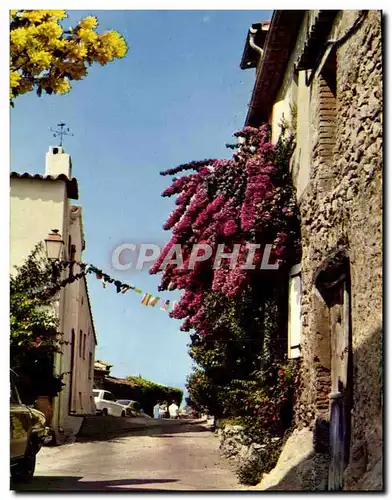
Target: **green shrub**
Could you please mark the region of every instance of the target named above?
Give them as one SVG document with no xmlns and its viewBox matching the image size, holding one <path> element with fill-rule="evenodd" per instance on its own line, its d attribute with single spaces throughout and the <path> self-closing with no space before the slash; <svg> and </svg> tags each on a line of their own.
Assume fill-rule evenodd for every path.
<svg viewBox="0 0 392 500">
<path fill-rule="evenodd" d="M 145 379 L 141 377 L 133 376 L 129 376 L 122 382 L 112 382 L 105 379 L 104 386 L 105 390 L 112 392 L 117 399 L 128 399 L 136 401 L 139 403 L 144 412 L 152 416 L 153 414 L 153 408 L 158 401 L 163 401 L 170 404 L 174 400 L 180 407 L 183 397 L 183 390 L 176 388 L 162 385 Z"/>
</svg>

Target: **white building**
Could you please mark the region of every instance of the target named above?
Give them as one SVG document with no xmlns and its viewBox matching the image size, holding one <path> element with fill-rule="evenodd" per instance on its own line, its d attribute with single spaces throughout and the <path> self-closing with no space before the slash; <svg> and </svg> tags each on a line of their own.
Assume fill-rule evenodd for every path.
<svg viewBox="0 0 392 500">
<path fill-rule="evenodd" d="M 37 243 L 44 242 L 51 230 L 58 229 L 64 242 L 61 259 L 81 261 L 85 244 L 82 220 L 82 208 L 71 204 L 70 200 L 78 200 L 78 187 L 76 179 L 72 177 L 72 164 L 70 155 L 65 153 L 63 147 L 50 147 L 46 157 L 46 166 L 45 175 L 11 172 L 11 205 L 10 209 L 11 219 L 10 233 L 11 241 L 11 273 L 15 272 L 14 266 L 21 265 L 27 258 Z M 59 331 L 64 334 L 63 340 L 70 343 L 62 346 L 62 354 L 57 355 L 55 362 L 55 370 L 56 374 L 65 373 L 63 381 L 66 385 L 53 403 L 53 416 L 52 425 L 59 443 L 77 433 L 83 421 L 83 415 L 93 413 L 93 400 L 92 395 L 94 372 L 94 358 L 97 341 L 92 316 L 86 278 L 76 280 L 60 290 L 56 307 L 59 317 Z M 75 264 L 72 270 L 68 269 L 63 273 L 79 274 L 80 268 Z"/>
</svg>

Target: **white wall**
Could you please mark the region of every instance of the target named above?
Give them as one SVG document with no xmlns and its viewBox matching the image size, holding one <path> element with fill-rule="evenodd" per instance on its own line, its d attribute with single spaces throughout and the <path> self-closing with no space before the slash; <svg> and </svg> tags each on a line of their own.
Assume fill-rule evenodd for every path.
<svg viewBox="0 0 392 500">
<path fill-rule="evenodd" d="M 88 301 L 86 284 L 85 280 L 80 280 L 79 284 L 80 294 L 80 302 L 78 328 L 78 334 L 76 338 L 75 361 L 75 369 L 76 383 L 74 384 L 73 399 L 72 405 L 76 413 L 85 414 L 91 414 L 93 407 L 93 399 L 92 395 L 94 374 L 95 346 L 95 340 L 90 310 Z"/>
<path fill-rule="evenodd" d="M 45 240 L 51 229 L 58 229 L 65 243 L 62 258 L 70 259 L 68 244 L 70 235 L 72 244 L 76 246 L 75 260 L 81 261 L 83 244 L 81 209 L 75 211 L 70 209 L 65 180 L 26 179 L 11 178 L 11 188 L 10 213 L 11 223 L 10 232 L 11 240 L 10 263 L 12 272 L 15 265 L 21 265 L 27 258 L 37 243 Z M 70 343 L 72 339 L 72 328 L 75 332 L 74 363 L 72 394 L 70 384 L 70 374 L 66 374 L 63 379 L 65 386 L 53 404 L 54 413 L 52 425 L 57 430 L 60 426 L 63 430 L 63 436 L 78 433 L 83 418 L 70 415 L 70 410 L 74 410 L 73 415 L 91 414 L 93 409 L 92 393 L 93 385 L 93 369 L 95 354 L 95 341 L 91 314 L 85 281 L 80 279 L 62 289 L 54 306 L 60 321 L 59 329 L 63 334 L 63 340 Z M 55 370 L 58 374 L 71 371 L 71 344 L 62 345 L 62 354 L 55 356 Z M 79 356 L 80 330 L 82 330 L 82 343 L 81 356 Z M 63 278 L 69 277 L 69 269 L 63 272 Z M 79 266 L 74 266 L 74 275 L 80 271 Z M 85 348 L 83 350 L 84 334 L 86 334 Z M 91 368 L 89 357 L 92 353 Z"/>
<path fill-rule="evenodd" d="M 75 417 L 93 413 L 93 400 L 92 396 L 93 384 L 93 369 L 95 354 L 95 340 L 86 284 L 84 279 L 79 279 L 68 285 L 64 290 L 64 323 L 63 327 L 64 337 L 69 343 L 63 350 L 61 372 L 68 372 L 72 370 L 72 374 L 65 375 L 66 386 L 61 393 L 59 399 L 59 408 L 60 414 L 59 419 L 62 423 L 65 433 L 78 433 L 82 420 Z M 82 212 L 80 207 L 71 206 L 69 210 L 68 223 L 67 253 L 70 259 L 69 245 L 75 245 L 75 252 L 72 258 L 76 261 L 82 261 L 83 242 L 82 227 Z M 75 264 L 73 268 L 73 274 L 79 274 L 81 268 Z M 92 356 L 91 363 L 89 358 L 90 352 Z M 71 332 L 74 331 L 74 338 Z"/>
<path fill-rule="evenodd" d="M 272 128 L 272 140 L 275 144 L 280 134 L 280 124 L 283 117 L 288 122 L 293 126 L 292 115 L 292 109 L 297 115 L 296 121 L 297 125 L 296 132 L 296 148 L 293 156 L 291 165 L 294 184 L 297 190 L 298 200 L 308 184 L 310 180 L 311 150 L 311 139 L 309 136 L 309 131 L 311 120 L 311 111 L 310 107 L 311 91 L 311 87 L 306 86 L 306 71 L 300 71 L 295 74 L 294 70 L 294 66 L 299 56 L 302 51 L 307 34 L 313 23 L 318 11 L 306 11 L 303 22 L 300 28 L 298 37 L 289 60 L 285 74 L 274 104 L 272 110 L 271 124 Z"/>
<path fill-rule="evenodd" d="M 72 386 L 72 398 L 70 410 L 76 414 L 91 414 L 93 409 L 93 400 L 92 396 L 93 384 L 93 375 L 95 355 L 95 341 L 91 311 L 89 305 L 87 284 L 85 279 L 81 279 L 74 283 L 75 290 L 72 299 L 73 302 L 74 320 L 69 326 L 75 330 L 75 341 L 73 351 L 74 378 Z M 75 245 L 76 252 L 74 256 L 76 261 L 81 261 L 84 241 L 83 235 L 82 216 L 82 209 L 73 205 L 70 209 L 70 231 L 71 243 Z M 79 273 L 81 269 L 76 265 L 74 269 L 75 274 Z"/>
<path fill-rule="evenodd" d="M 66 231 L 66 225 L 64 215 L 65 208 L 67 204 L 66 185 L 65 181 L 52 181 L 36 179 L 18 178 L 11 178 L 10 211 L 10 272 L 15 273 L 14 266 L 23 264 L 37 243 L 44 240 L 52 229 L 58 229 L 64 238 Z"/>
</svg>

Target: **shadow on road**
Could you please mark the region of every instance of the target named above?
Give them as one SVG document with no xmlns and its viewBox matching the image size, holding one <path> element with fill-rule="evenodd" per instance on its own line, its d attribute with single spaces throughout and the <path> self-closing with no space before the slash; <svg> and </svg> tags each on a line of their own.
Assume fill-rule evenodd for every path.
<svg viewBox="0 0 392 500">
<path fill-rule="evenodd" d="M 192 423 L 181 421 L 174 421 L 166 420 L 161 424 L 152 426 L 130 429 L 120 429 L 110 432 L 101 432 L 103 433 L 92 436 L 77 436 L 76 440 L 79 442 L 112 441 L 132 436 L 143 436 L 166 437 L 170 437 L 174 434 L 183 433 L 192 433 L 211 432 L 212 430 L 211 426 L 196 423 Z"/>
<path fill-rule="evenodd" d="M 156 488 L 134 488 L 133 486 L 148 484 L 173 483 L 179 481 L 176 479 L 131 479 L 95 481 L 80 481 L 84 477 L 70 476 L 35 476 L 30 484 L 20 485 L 16 485 L 11 482 L 10 489 L 19 492 L 29 492 L 33 491 L 37 492 L 56 491 L 126 491 L 133 490 L 142 491 L 169 491 Z"/>
</svg>

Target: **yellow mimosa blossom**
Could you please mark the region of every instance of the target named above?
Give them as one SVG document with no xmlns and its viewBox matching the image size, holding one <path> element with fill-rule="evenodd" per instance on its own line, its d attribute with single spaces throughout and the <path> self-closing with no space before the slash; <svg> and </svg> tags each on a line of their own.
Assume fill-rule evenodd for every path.
<svg viewBox="0 0 392 500">
<path fill-rule="evenodd" d="M 53 18 L 59 20 L 61 20 L 67 17 L 66 10 L 21 10 L 23 11 L 16 11 L 19 12 L 21 17 L 28 20 L 33 23 L 37 23 L 41 22 L 45 18 Z"/>
<path fill-rule="evenodd" d="M 51 20 L 53 21 L 48 21 L 41 23 L 41 24 L 37 29 L 38 34 L 45 36 L 49 41 L 50 42 L 54 41 L 60 37 L 62 35 L 63 31 L 62 27 L 55 21 Z"/>
<path fill-rule="evenodd" d="M 96 29 L 98 25 L 98 21 L 96 17 L 90 16 L 88 16 L 80 21 L 78 25 L 78 28 L 84 30 L 92 30 Z"/>
<path fill-rule="evenodd" d="M 99 35 L 95 32 L 88 29 L 87 29 L 81 28 L 83 29 L 78 30 L 78 35 L 83 42 L 89 43 L 93 43 L 97 40 L 98 36 Z"/>
<path fill-rule="evenodd" d="M 12 89 L 19 86 L 19 83 L 22 77 L 21 76 L 17 71 L 10 71 L 10 86 Z"/>
<path fill-rule="evenodd" d="M 64 19 L 68 17 L 65 10 L 48 10 L 47 12 L 49 16 L 57 19 L 60 20 Z"/>
<path fill-rule="evenodd" d="M 66 79 L 61 79 L 63 80 L 58 80 L 53 82 L 52 85 L 53 90 L 57 93 L 63 94 L 67 93 L 70 89 L 71 87 L 69 81 Z"/>
<path fill-rule="evenodd" d="M 68 92 L 71 87 L 70 80 L 80 80 L 86 76 L 90 65 L 94 62 L 104 65 L 115 59 L 124 57 L 129 49 L 125 40 L 117 31 L 108 31 L 102 34 L 97 34 L 98 21 L 96 17 L 89 16 L 81 20 L 75 28 L 70 28 L 65 33 L 60 21 L 67 17 L 66 10 L 10 10 L 10 79 L 11 101 L 20 94 L 36 89 L 39 96 L 42 92 L 63 94 Z"/>
<path fill-rule="evenodd" d="M 87 48 L 83 42 L 70 42 L 68 46 L 67 47 L 67 55 L 71 58 L 73 58 L 77 60 L 80 59 L 84 59 L 87 55 Z"/>
<path fill-rule="evenodd" d="M 28 36 L 27 30 L 23 28 L 18 28 L 16 29 L 11 31 L 10 36 L 10 43 L 18 50 L 22 50 L 25 48 Z M 12 51 L 12 46 L 11 49 Z"/>
<path fill-rule="evenodd" d="M 100 38 L 101 42 L 110 47 L 112 52 L 113 56 L 121 58 L 125 56 L 128 48 L 126 43 L 124 39 L 118 32 L 114 31 L 109 31 L 102 34 Z"/>
<path fill-rule="evenodd" d="M 26 19 L 32 23 L 39 23 L 44 18 L 47 11 L 41 10 L 26 10 L 21 12 L 20 16 L 22 17 L 20 18 Z"/>
<path fill-rule="evenodd" d="M 51 54 L 45 51 L 35 51 L 29 50 L 30 62 L 32 64 L 38 67 L 42 70 L 48 68 L 51 62 L 52 58 Z"/>
<path fill-rule="evenodd" d="M 51 42 L 53 49 L 58 50 L 65 50 L 67 43 L 67 41 L 62 39 L 56 39 Z"/>
</svg>

